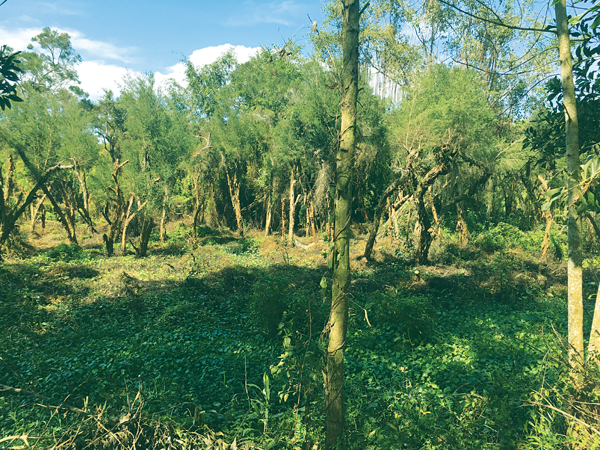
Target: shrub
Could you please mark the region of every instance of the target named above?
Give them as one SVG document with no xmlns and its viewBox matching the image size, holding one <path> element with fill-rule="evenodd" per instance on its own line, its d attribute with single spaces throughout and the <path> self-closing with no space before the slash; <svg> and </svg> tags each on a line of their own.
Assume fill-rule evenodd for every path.
<svg viewBox="0 0 600 450">
<path fill-rule="evenodd" d="M 62 243 L 52 250 L 51 250 L 46 254 L 49 258 L 54 260 L 68 262 L 73 261 L 84 260 L 89 259 L 89 254 L 82 248 L 76 244 L 71 244 L 69 245 Z"/>
</svg>

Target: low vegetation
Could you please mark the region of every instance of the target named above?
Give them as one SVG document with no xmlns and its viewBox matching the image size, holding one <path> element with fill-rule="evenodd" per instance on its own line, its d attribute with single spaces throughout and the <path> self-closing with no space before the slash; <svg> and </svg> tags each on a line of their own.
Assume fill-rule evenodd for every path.
<svg viewBox="0 0 600 450">
<path fill-rule="evenodd" d="M 167 242 L 150 241 L 150 256 L 142 259 L 129 254 L 107 258 L 96 234 L 77 244 L 66 245 L 51 221 L 44 235 L 23 240 L 21 258 L 14 255 L 0 265 L 0 422 L 1 448 L 322 448 L 324 438 L 323 381 L 325 342 L 323 330 L 328 314 L 328 242 L 291 246 L 279 238 L 250 232 L 243 238 L 226 231 L 200 228 L 194 241 L 189 225 L 180 223 L 170 229 Z M 587 366 L 589 387 L 572 393 L 566 361 L 566 263 L 551 256 L 545 263 L 538 258 L 540 234 L 516 232 L 504 223 L 481 234 L 472 244 L 461 248 L 453 234 L 444 231 L 432 248 L 432 265 L 416 266 L 386 238 L 381 237 L 370 263 L 359 257 L 367 236 L 356 235 L 352 242 L 352 282 L 345 385 L 348 427 L 344 438 L 350 449 L 473 448 L 590 448 L 599 441 L 594 419 L 599 395 L 597 366 Z M 580 425 L 568 419 L 576 407 L 584 409 Z M 588 294 L 586 326 L 590 327 L 593 296 Z M 555 242 L 563 256 L 565 238 L 557 230 Z M 588 275 L 596 272 L 597 260 L 587 259 Z M 589 285 L 587 294 L 595 293 L 595 285 Z M 43 250 L 27 251 L 28 245 Z"/>
</svg>

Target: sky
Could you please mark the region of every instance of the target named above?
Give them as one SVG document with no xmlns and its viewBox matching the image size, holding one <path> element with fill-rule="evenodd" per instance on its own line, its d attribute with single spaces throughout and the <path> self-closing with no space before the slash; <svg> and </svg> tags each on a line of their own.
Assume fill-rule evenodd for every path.
<svg viewBox="0 0 600 450">
<path fill-rule="evenodd" d="M 245 62 L 262 46 L 281 46 L 291 38 L 301 45 L 309 45 L 308 33 L 312 29 L 308 16 L 319 23 L 324 19 L 321 0 L 258 0 L 238 1 L 172 0 L 168 1 L 142 0 L 77 0 L 40 1 L 36 0 L 8 0 L 0 8 L 0 45 L 6 44 L 17 50 L 25 50 L 32 37 L 40 33 L 43 27 L 49 27 L 70 34 L 73 48 L 82 56 L 83 61 L 77 68 L 82 87 L 94 100 L 103 94 L 103 89 L 118 90 L 119 83 L 128 72 L 135 74 L 154 72 L 159 82 L 171 78 L 182 82 L 184 66 L 181 61 L 187 58 L 199 66 L 210 63 L 230 48 L 234 46 L 239 62 Z"/>
</svg>

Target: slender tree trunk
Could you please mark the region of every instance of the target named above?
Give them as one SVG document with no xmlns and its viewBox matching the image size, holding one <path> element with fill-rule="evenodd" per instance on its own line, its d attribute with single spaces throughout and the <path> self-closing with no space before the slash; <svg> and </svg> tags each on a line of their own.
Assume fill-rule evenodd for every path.
<svg viewBox="0 0 600 450">
<path fill-rule="evenodd" d="M 82 204 L 77 199 L 76 202 L 77 208 L 80 214 L 83 219 L 88 225 L 90 232 L 97 233 L 96 229 L 94 227 L 92 219 L 89 210 L 89 204 L 91 196 L 87 187 L 87 179 L 86 174 L 84 170 L 78 170 L 75 165 L 73 171 L 79 183 L 83 202 Z"/>
<path fill-rule="evenodd" d="M 200 212 L 202 208 L 202 204 L 201 200 L 200 191 L 199 175 L 193 176 L 194 194 L 194 199 L 193 222 L 193 238 L 197 240 L 197 229 L 199 222 Z"/>
<path fill-rule="evenodd" d="M 411 233 L 410 230 L 410 225 L 412 213 L 412 209 L 409 208 L 408 215 L 407 213 L 407 218 L 405 230 L 405 241 L 408 245 L 410 238 Z M 390 235 L 392 234 L 391 231 L 391 227 L 390 230 Z M 389 241 L 392 242 L 392 240 Z"/>
<path fill-rule="evenodd" d="M 234 172 L 233 177 L 230 176 L 229 169 L 225 166 L 226 175 L 232 204 L 236 218 L 236 222 L 238 230 L 243 237 L 244 231 L 243 218 L 241 210 L 240 195 L 240 185 L 239 181 L 237 177 L 237 172 Z"/>
<path fill-rule="evenodd" d="M 127 209 L 123 210 L 125 211 L 121 235 L 121 253 L 124 254 L 126 248 L 127 230 L 129 225 L 131 221 L 135 216 L 131 214 L 131 210 L 134 200 L 134 194 L 132 193 L 127 204 Z"/>
<path fill-rule="evenodd" d="M 295 177 L 295 167 L 292 167 L 290 179 L 289 196 L 289 220 L 288 243 L 293 245 L 294 239 L 295 215 L 295 208 L 297 203 L 294 189 L 297 181 Z"/>
<path fill-rule="evenodd" d="M 271 230 L 272 214 L 272 199 L 271 194 L 268 194 L 266 201 L 266 212 L 265 223 L 264 234 L 265 236 L 269 236 Z"/>
<path fill-rule="evenodd" d="M 152 230 L 154 227 L 154 222 L 152 218 L 148 217 L 144 217 L 142 220 L 141 231 L 139 242 L 139 248 L 135 249 L 136 251 L 136 256 L 141 258 L 147 256 L 147 251 L 150 237 Z"/>
<path fill-rule="evenodd" d="M 598 288 L 595 304 L 595 306 L 589 341 L 588 346 L 588 353 L 589 357 L 597 360 L 600 359 L 600 282 Z"/>
<path fill-rule="evenodd" d="M 391 218 L 393 226 L 393 240 L 398 240 L 399 238 L 400 231 L 398 219 L 399 211 L 399 207 L 398 209 L 397 205 L 395 201 L 391 206 L 390 210 L 391 214 Z"/>
<path fill-rule="evenodd" d="M 34 234 L 35 232 L 35 228 L 38 218 L 40 210 L 43 206 L 43 202 L 46 200 L 46 195 L 42 195 L 35 203 L 32 202 L 30 205 L 30 213 L 31 219 L 30 223 L 31 233 Z"/>
<path fill-rule="evenodd" d="M 548 210 L 543 213 L 543 218 L 545 219 L 546 223 L 544 236 L 541 248 L 541 260 L 547 260 L 547 255 L 549 248 L 551 233 L 551 228 L 553 221 L 553 217 L 551 212 Z"/>
<path fill-rule="evenodd" d="M 550 208 L 542 213 L 542 217 L 546 223 L 544 237 L 542 242 L 541 251 L 541 259 L 546 261 L 550 242 L 551 232 L 551 228 L 553 221 L 553 216 Z M 549 190 L 550 189 L 545 179 L 540 175 L 537 176 L 542 185 L 545 194 Z"/>
<path fill-rule="evenodd" d="M 314 240 L 316 241 L 317 237 L 316 223 L 315 214 L 315 208 L 313 198 L 312 200 L 312 196 L 311 199 L 309 203 L 308 214 L 308 218 L 310 231 Z"/>
<path fill-rule="evenodd" d="M 416 247 L 415 260 L 418 264 L 426 264 L 428 261 L 428 255 L 430 246 L 433 239 L 430 232 L 431 224 L 424 202 L 422 195 L 416 201 L 416 227 L 415 231 L 418 239 Z"/>
<path fill-rule="evenodd" d="M 596 238 L 600 240 L 600 229 L 594 218 L 589 211 L 586 213 L 586 217 L 591 225 L 594 231 Z"/>
<path fill-rule="evenodd" d="M 456 229 L 459 235 L 459 240 L 460 246 L 464 247 L 468 244 L 469 238 L 469 233 L 467 224 L 464 218 L 464 212 L 462 206 L 463 201 L 456 204 L 457 216 L 457 224 Z"/>
<path fill-rule="evenodd" d="M 358 91 L 358 48 L 359 26 L 359 0 L 343 0 L 342 45 L 343 62 L 342 67 L 342 87 L 340 144 L 336 159 L 336 190 L 337 200 L 335 212 L 333 266 L 332 303 L 328 326 L 329 330 L 329 339 L 327 351 L 327 371 L 325 382 L 325 407 L 327 419 L 326 448 L 334 448 L 340 444 L 344 427 L 344 400 L 343 395 L 344 373 L 344 352 L 346 344 L 348 313 L 348 291 L 350 283 L 350 230 L 352 207 L 352 184 L 354 157 L 356 145 L 356 110 Z"/>
<path fill-rule="evenodd" d="M 38 186 L 45 194 L 52 205 L 59 220 L 65 229 L 68 238 L 71 243 L 77 244 L 77 240 L 75 230 L 70 228 L 69 224 L 62 210 L 56 201 L 45 182 Z M 15 149 L 19 155 L 24 164 L 38 182 L 43 178 L 36 167 L 31 162 L 27 156 L 25 151 L 20 146 L 15 146 Z"/>
<path fill-rule="evenodd" d="M 66 183 L 62 180 L 57 183 L 63 198 L 63 202 L 65 206 L 64 210 L 67 223 L 74 237 L 76 233 L 76 213 L 77 209 L 75 195 L 73 191 L 72 186 L 66 186 Z"/>
<path fill-rule="evenodd" d="M 167 209 L 168 195 L 168 189 L 166 185 L 163 200 L 162 211 L 159 229 L 159 239 L 161 243 L 165 243 L 167 238 L 166 233 Z"/>
<path fill-rule="evenodd" d="M 283 195 L 281 198 L 281 230 L 282 238 L 286 237 L 285 236 L 286 223 L 285 214 L 285 199 Z"/>
<path fill-rule="evenodd" d="M 568 270 L 568 336 L 570 361 L 574 367 L 576 360 L 583 358 L 583 329 L 582 258 L 581 238 L 576 204 L 580 195 L 579 188 L 579 175 L 580 169 L 578 123 L 570 44 L 569 29 L 566 7 L 566 0 L 560 0 L 555 6 L 556 19 L 559 45 L 559 54 L 561 65 L 561 77 L 565 110 L 566 134 L 566 150 L 567 170 L 569 174 L 567 203 L 568 213 L 568 245 L 569 249 Z"/>
</svg>

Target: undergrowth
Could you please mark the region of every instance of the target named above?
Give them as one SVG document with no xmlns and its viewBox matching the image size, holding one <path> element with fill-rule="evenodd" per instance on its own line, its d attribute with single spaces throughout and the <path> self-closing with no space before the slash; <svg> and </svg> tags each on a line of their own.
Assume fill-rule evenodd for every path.
<svg viewBox="0 0 600 450">
<path fill-rule="evenodd" d="M 74 246 L 61 246 L 32 258 L 7 261 L 0 268 L 0 364 L 0 448 L 174 448 L 322 448 L 324 440 L 323 380 L 325 341 L 324 329 L 328 314 L 326 261 L 319 256 L 324 248 L 282 248 L 270 238 L 256 236 L 243 239 L 202 228 L 194 244 L 189 230 L 181 227 L 171 234 L 171 242 L 154 248 L 155 255 L 142 260 L 127 256 L 106 259 L 97 252 Z M 583 425 L 578 428 L 563 413 L 574 414 L 586 423 L 597 419 L 598 387 L 592 383 L 582 391 L 570 391 L 560 335 L 566 335 L 566 304 L 562 269 L 540 263 L 534 254 L 536 237 L 513 233 L 511 226 L 499 226 L 476 241 L 469 252 L 449 244 L 443 260 L 436 266 L 413 267 L 410 262 L 389 258 L 354 270 L 346 359 L 345 395 L 347 410 L 346 447 L 353 449 L 456 449 L 562 448 L 585 442 L 592 449 L 596 435 Z M 596 366 L 588 366 L 588 380 L 600 380 Z"/>
</svg>

